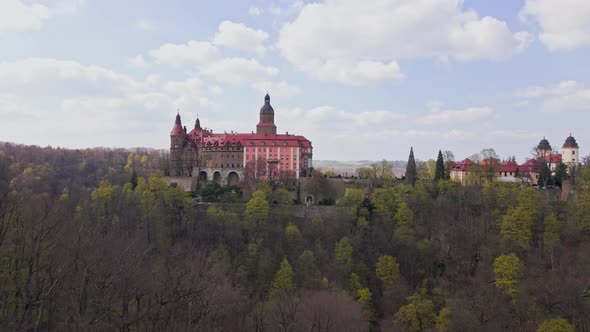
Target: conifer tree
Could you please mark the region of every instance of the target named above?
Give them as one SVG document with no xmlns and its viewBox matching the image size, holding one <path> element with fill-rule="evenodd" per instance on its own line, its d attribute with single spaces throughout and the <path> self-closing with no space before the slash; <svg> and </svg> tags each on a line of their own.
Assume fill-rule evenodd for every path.
<svg viewBox="0 0 590 332">
<path fill-rule="evenodd" d="M 439 150 L 438 156 L 437 158 L 435 172 L 435 176 L 434 180 L 437 181 L 446 179 L 445 178 L 445 169 L 443 157 L 441 150 Z"/>
<path fill-rule="evenodd" d="M 414 157 L 413 148 L 411 147 L 405 175 L 406 181 L 407 183 L 412 185 L 413 186 L 415 185 L 417 178 L 417 174 L 416 165 Z"/>
</svg>

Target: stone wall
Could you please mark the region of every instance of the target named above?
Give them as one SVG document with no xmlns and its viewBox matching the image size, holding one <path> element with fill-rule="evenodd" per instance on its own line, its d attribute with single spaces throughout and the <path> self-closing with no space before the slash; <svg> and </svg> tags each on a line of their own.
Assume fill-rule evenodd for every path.
<svg viewBox="0 0 590 332">
<path fill-rule="evenodd" d="M 196 178 L 190 177 L 164 177 L 164 180 L 168 182 L 168 184 L 172 184 L 174 183 L 179 187 L 186 191 L 192 191 L 196 190 L 196 184 L 197 186 Z"/>
</svg>

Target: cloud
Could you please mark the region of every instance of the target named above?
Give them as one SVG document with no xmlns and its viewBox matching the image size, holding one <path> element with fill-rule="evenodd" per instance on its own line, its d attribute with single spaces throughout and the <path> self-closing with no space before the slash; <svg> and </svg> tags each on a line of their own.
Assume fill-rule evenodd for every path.
<svg viewBox="0 0 590 332">
<path fill-rule="evenodd" d="M 257 7 L 252 7 L 251 5 L 248 12 L 250 16 L 259 16 L 263 14 L 264 10 Z"/>
<path fill-rule="evenodd" d="M 448 124 L 467 123 L 484 120 L 492 116 L 493 110 L 489 107 L 471 107 L 460 110 L 446 110 L 442 111 L 438 110 L 432 111 L 429 115 L 418 117 L 415 122 L 422 125 L 433 125 Z"/>
<path fill-rule="evenodd" d="M 263 55 L 265 51 L 264 43 L 269 37 L 268 33 L 262 30 L 256 30 L 246 26 L 245 24 L 231 22 L 226 20 L 220 23 L 218 30 L 213 37 L 213 43 L 217 45 L 261 55 Z"/>
<path fill-rule="evenodd" d="M 519 103 L 530 104 L 534 102 L 538 104 L 543 112 L 557 112 L 580 111 L 587 111 L 590 104 L 590 88 L 585 87 L 584 84 L 572 80 L 560 82 L 557 84 L 546 86 L 536 86 L 528 87 L 517 92 L 516 95 L 525 99 Z"/>
<path fill-rule="evenodd" d="M 268 79 L 277 76 L 279 72 L 278 68 L 262 65 L 256 59 L 233 58 L 224 58 L 208 64 L 200 69 L 201 74 L 212 78 L 223 83 L 237 84 L 241 83 Z"/>
<path fill-rule="evenodd" d="M 145 68 L 149 66 L 149 64 L 141 54 L 129 59 L 129 62 L 135 67 L 141 68 Z"/>
<path fill-rule="evenodd" d="M 143 17 L 137 19 L 135 24 L 138 29 L 146 31 L 155 31 L 159 29 L 159 26 L 157 22 L 153 20 L 148 18 Z"/>
<path fill-rule="evenodd" d="M 68 141 L 68 146 L 109 145 L 163 146 L 161 137 L 167 137 L 176 107 L 192 112 L 213 107 L 214 103 L 210 98 L 207 87 L 200 79 L 193 77 L 178 81 L 161 81 L 157 75 L 150 75 L 142 79 L 137 79 L 104 67 L 82 64 L 78 62 L 43 58 L 32 58 L 17 61 L 0 63 L 0 131 L 10 139 L 25 143 L 63 144 Z M 22 128 L 35 128 L 34 135 L 29 131 Z"/>
<path fill-rule="evenodd" d="M 73 1 L 62 0 L 57 2 L 54 6 L 48 6 L 37 3 L 30 3 L 19 0 L 3 0 L 0 4 L 0 33 L 5 32 L 27 31 L 40 29 L 45 21 L 55 16 L 76 13 L 83 3 L 81 0 Z"/>
<path fill-rule="evenodd" d="M 189 64 L 196 65 L 200 65 L 207 64 L 216 59 L 221 55 L 217 47 L 206 41 L 190 41 L 185 44 L 172 44 L 168 43 L 161 45 L 159 48 L 148 51 L 150 55 L 155 58 L 156 63 L 160 64 L 179 65 Z"/>
<path fill-rule="evenodd" d="M 531 17 L 539 26 L 541 30 L 539 35 L 539 39 L 550 51 L 562 51 L 569 50 L 590 44 L 590 10 L 590 2 L 586 0 L 563 0 L 559 1 L 551 0 L 526 0 L 525 4 L 520 13 L 520 17 L 525 21 Z"/>
<path fill-rule="evenodd" d="M 285 97 L 293 96 L 297 94 L 301 91 L 297 86 L 290 84 L 285 81 L 278 81 L 280 82 L 260 80 L 262 81 L 257 81 L 252 83 L 252 88 L 253 88 L 261 92 L 271 92 L 273 96 L 287 96 Z"/>
<path fill-rule="evenodd" d="M 530 44 L 531 38 L 527 32 L 512 32 L 505 22 L 489 16 L 481 17 L 473 10 L 463 10 L 461 0 L 385 0 L 370 3 L 351 0 L 328 0 L 322 3 L 311 3 L 303 5 L 297 17 L 283 26 L 280 31 L 277 46 L 283 56 L 298 68 L 316 79 L 333 81 L 349 84 L 361 84 L 377 81 L 403 78 L 396 60 L 424 57 L 449 58 L 460 61 L 481 60 L 501 60 L 518 53 Z"/>
</svg>

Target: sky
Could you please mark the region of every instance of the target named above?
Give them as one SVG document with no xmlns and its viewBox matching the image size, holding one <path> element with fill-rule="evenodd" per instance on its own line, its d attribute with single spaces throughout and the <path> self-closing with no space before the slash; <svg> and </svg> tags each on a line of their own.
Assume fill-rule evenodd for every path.
<svg viewBox="0 0 590 332">
<path fill-rule="evenodd" d="M 435 159 L 439 149 L 452 151 L 458 161 L 485 148 L 494 148 L 501 158 L 515 156 L 521 162 L 532 156 L 531 149 L 545 136 L 558 151 L 570 132 L 577 139 L 582 156 L 590 145 L 590 0 L 329 0 L 211 1 L 167 0 L 0 0 L 0 141 L 45 146 L 76 148 L 100 146 L 167 148 L 176 113 L 179 109 L 184 125 L 191 129 L 198 114 L 202 125 L 216 132 L 251 132 L 255 128 L 266 91 L 270 94 L 279 133 L 289 132 L 306 136 L 313 143 L 315 160 L 406 160 L 412 145 L 417 159 Z"/>
</svg>

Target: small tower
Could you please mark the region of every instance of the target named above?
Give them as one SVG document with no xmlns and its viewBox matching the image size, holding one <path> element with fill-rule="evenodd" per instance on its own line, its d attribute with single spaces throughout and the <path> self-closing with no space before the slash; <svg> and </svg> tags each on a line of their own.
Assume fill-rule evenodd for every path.
<svg viewBox="0 0 590 332">
<path fill-rule="evenodd" d="M 267 92 L 265 97 L 265 101 L 264 105 L 260 108 L 260 120 L 257 126 L 257 134 L 276 134 L 276 127 L 274 123 L 274 110 L 270 103 L 270 97 Z"/>
<path fill-rule="evenodd" d="M 201 127 L 200 121 L 198 116 L 197 114 L 197 118 L 195 122 L 195 126 L 194 129 L 199 130 L 203 129 Z"/>
<path fill-rule="evenodd" d="M 177 113 L 175 123 L 170 134 L 171 143 L 170 150 L 170 160 L 171 166 L 170 170 L 172 176 L 180 176 L 182 173 L 182 162 L 183 148 L 186 134 L 181 122 L 181 118 L 179 113 Z"/>
<path fill-rule="evenodd" d="M 536 149 L 537 154 L 537 158 L 541 157 L 548 156 L 551 154 L 552 150 L 552 148 L 548 141 L 544 136 L 543 138 L 539 143 Z"/>
<path fill-rule="evenodd" d="M 577 166 L 579 162 L 579 147 L 574 137 L 573 138 L 571 134 L 567 137 L 562 147 L 563 150 L 562 159 L 565 164 L 569 166 Z"/>
</svg>

